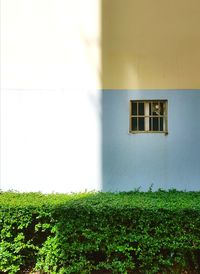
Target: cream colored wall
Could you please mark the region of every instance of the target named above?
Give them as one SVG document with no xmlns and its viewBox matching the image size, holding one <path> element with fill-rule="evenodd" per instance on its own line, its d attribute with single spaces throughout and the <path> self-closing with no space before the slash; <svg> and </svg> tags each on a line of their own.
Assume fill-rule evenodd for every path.
<svg viewBox="0 0 200 274">
<path fill-rule="evenodd" d="M 102 0 L 102 78 L 103 88 L 108 89 L 200 89 L 200 79 L 199 75 L 200 69 L 200 0 L 195 0 Z"/>
</svg>

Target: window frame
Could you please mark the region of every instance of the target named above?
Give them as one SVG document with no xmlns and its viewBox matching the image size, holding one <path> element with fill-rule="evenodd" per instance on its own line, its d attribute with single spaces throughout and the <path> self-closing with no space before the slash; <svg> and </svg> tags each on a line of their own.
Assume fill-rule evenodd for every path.
<svg viewBox="0 0 200 274">
<path fill-rule="evenodd" d="M 156 133 L 168 135 L 168 100 L 166 99 L 153 99 L 147 100 L 149 99 L 141 100 L 143 99 L 136 100 L 138 99 L 131 99 L 129 102 L 129 133 L 131 134 L 150 133 Z M 163 118 L 163 131 L 157 130 L 134 130 L 132 128 L 132 118 L 135 118 L 133 117 L 140 118 L 144 118 L 144 128 L 146 123 L 145 120 L 146 120 L 145 118 L 149 119 L 150 118 Z M 157 115 L 159 116 L 153 115 L 149 115 L 151 114 L 146 115 L 145 112 L 145 107 L 147 104 L 148 103 L 163 103 L 163 107 L 164 107 L 163 111 L 163 115 Z M 139 103 L 144 103 L 144 115 L 139 115 L 138 110 L 137 111 L 136 115 L 133 115 L 132 108 L 132 103 L 134 102 L 138 104 Z"/>
</svg>

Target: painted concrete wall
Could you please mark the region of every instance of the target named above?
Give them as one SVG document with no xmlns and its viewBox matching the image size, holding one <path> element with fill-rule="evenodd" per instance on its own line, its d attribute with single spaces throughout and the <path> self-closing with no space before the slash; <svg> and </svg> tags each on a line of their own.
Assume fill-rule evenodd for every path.
<svg viewBox="0 0 200 274">
<path fill-rule="evenodd" d="M 1 189 L 12 189 L 22 191 L 64 192 L 100 189 L 101 185 L 101 133 L 100 92 L 96 92 L 100 87 L 100 78 L 99 73 L 101 60 L 100 55 L 100 2 L 92 0 L 1 0 L 1 7 Z"/>
<path fill-rule="evenodd" d="M 197 159 L 199 130 L 190 139 L 188 135 L 197 124 L 189 123 L 190 127 L 186 134 L 184 125 L 177 130 L 181 114 L 185 115 L 181 104 L 186 104 L 185 97 L 190 103 L 190 116 L 194 103 L 196 112 L 199 106 L 198 95 L 192 90 L 200 88 L 199 72 L 200 68 L 200 2 L 196 0 L 151 0 L 37 0 L 1 0 L 1 153 L 1 188 L 24 191 L 63 192 L 106 189 L 131 189 L 130 182 L 134 182 L 134 188 L 144 183 L 145 187 L 153 183 L 162 187 L 174 186 L 180 182 L 186 187 L 186 180 L 193 171 L 193 188 L 197 188 L 198 166 L 197 161 L 192 168 L 190 160 Z M 170 133 L 167 137 L 159 136 L 130 136 L 124 133 L 128 126 L 127 111 L 127 99 L 133 95 L 139 98 L 143 96 L 150 97 L 154 95 L 152 90 L 159 89 L 155 94 L 169 98 L 171 106 Z M 149 167 L 145 165 L 144 175 L 149 172 L 149 184 L 144 177 L 139 177 L 144 151 L 138 147 L 144 147 L 151 155 L 155 150 L 160 160 L 165 154 L 166 164 L 154 157 Z M 186 166 L 183 177 L 180 181 L 174 166 L 182 168 L 181 162 Z M 162 171 L 158 177 L 153 176 L 154 169 Z M 186 146 L 192 150 L 187 150 L 186 157 L 182 154 Z M 137 144 L 135 158 L 131 153 Z M 146 164 L 150 162 L 152 156 L 147 155 Z M 142 89 L 150 89 L 147 96 Z M 183 156 L 184 162 L 179 161 L 179 155 Z M 186 96 L 182 89 L 189 89 Z M 192 139 L 196 144 L 196 149 L 191 143 Z M 113 89 L 112 94 L 104 89 Z M 177 114 L 173 113 L 176 104 Z M 125 164 L 128 159 L 133 162 Z M 162 89 L 170 89 L 166 93 Z M 101 89 L 103 94 L 101 104 Z M 116 117 L 111 117 L 115 111 Z"/>
<path fill-rule="evenodd" d="M 200 89 L 200 83 L 199 72 L 200 70 L 200 15 L 200 0 L 159 0 L 102 0 L 102 80 L 104 89 Z"/>
<path fill-rule="evenodd" d="M 142 0 L 102 0 L 102 71 L 103 101 L 102 105 L 103 121 L 102 125 L 103 177 L 103 190 L 132 190 L 139 187 L 146 191 L 154 183 L 154 189 L 160 188 L 174 188 L 192 190 L 200 190 L 199 180 L 200 176 L 200 126 L 198 122 L 200 111 L 200 80 L 199 76 L 200 64 L 200 16 L 200 2 L 196 0 L 189 1 L 185 0 L 154 0 L 150 1 Z M 158 99 L 169 99 L 169 135 L 157 134 L 139 134 L 132 135 L 128 134 L 129 126 L 129 99 Z"/>
<path fill-rule="evenodd" d="M 181 190 L 200 190 L 200 125 L 199 121 L 200 113 L 200 91 L 185 90 L 145 91 L 140 90 L 136 91 L 103 91 L 103 126 L 102 133 L 103 141 L 102 145 L 103 153 L 103 190 L 107 191 L 132 190 L 139 188 L 146 191 L 153 183 L 153 190 L 160 188 L 164 189 L 175 188 Z M 165 136 L 163 133 L 129 134 L 129 100 L 143 99 L 168 99 L 168 124 L 169 134 Z"/>
</svg>

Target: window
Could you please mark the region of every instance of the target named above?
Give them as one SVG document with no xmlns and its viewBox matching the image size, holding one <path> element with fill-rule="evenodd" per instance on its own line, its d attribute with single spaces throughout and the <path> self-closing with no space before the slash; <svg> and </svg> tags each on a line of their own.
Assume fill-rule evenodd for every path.
<svg viewBox="0 0 200 274">
<path fill-rule="evenodd" d="M 131 100 L 130 103 L 130 133 L 163 133 L 167 134 L 168 132 L 167 121 L 167 100 Z"/>
</svg>

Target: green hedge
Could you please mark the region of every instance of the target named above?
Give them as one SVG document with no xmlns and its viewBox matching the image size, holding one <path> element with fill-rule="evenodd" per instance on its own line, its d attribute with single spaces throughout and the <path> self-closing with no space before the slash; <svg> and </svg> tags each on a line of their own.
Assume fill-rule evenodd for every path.
<svg viewBox="0 0 200 274">
<path fill-rule="evenodd" d="M 21 194 L 9 192 L 0 194 L 0 272 L 5 273 L 23 273 L 23 271 L 39 270 L 43 273 L 152 273 L 179 273 L 183 270 L 190 270 L 194 273 L 200 273 L 200 192 L 180 192 L 172 190 L 167 192 L 163 191 L 142 193 L 137 191 L 126 193 L 89 193 L 66 195 L 55 194 L 45 195 L 38 193 Z"/>
</svg>

